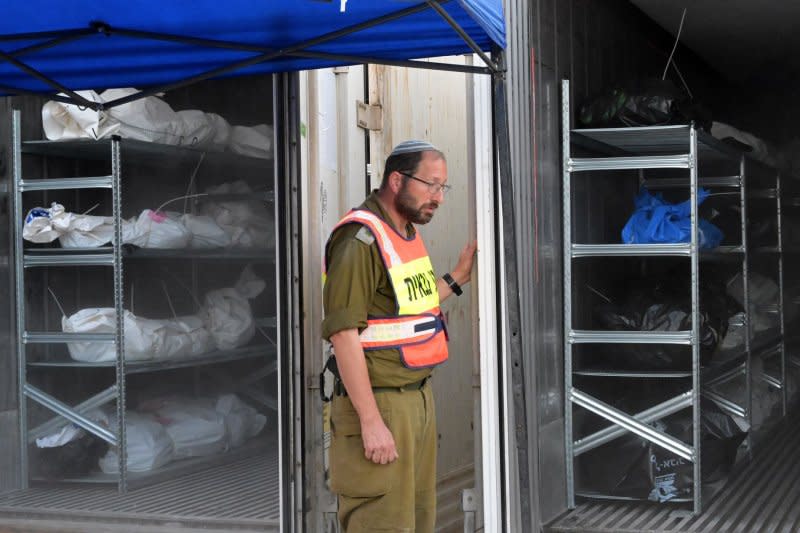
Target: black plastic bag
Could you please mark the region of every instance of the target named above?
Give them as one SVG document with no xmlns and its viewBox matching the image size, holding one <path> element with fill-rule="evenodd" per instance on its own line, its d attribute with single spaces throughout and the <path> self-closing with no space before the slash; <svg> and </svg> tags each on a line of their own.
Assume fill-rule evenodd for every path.
<svg viewBox="0 0 800 533">
<path fill-rule="evenodd" d="M 711 401 L 701 400 L 701 474 L 703 486 L 726 480 L 735 462 L 738 448 L 746 436 L 730 416 L 724 413 Z M 650 478 L 652 489 L 647 498 L 652 501 L 662 502 L 678 499 L 691 499 L 693 494 L 693 464 L 686 460 L 658 446 L 650 444 L 651 462 Z M 688 443 L 692 442 L 692 411 L 685 410 L 661 423 L 667 434 L 673 435 Z"/>
<path fill-rule="evenodd" d="M 693 495 L 693 463 L 630 433 L 582 455 L 578 459 L 579 491 L 619 497 L 659 502 L 691 500 Z M 736 459 L 738 448 L 746 436 L 730 416 L 724 413 L 713 402 L 703 399 L 701 403 L 701 473 L 703 486 L 707 488 L 719 486 L 727 480 Z M 693 439 L 692 422 L 692 410 L 687 409 L 661 420 L 654 422 L 652 426 L 687 443 L 691 443 Z M 638 412 L 650 406 L 643 390 L 636 390 L 634 394 L 628 394 L 611 402 L 618 408 L 630 413 Z M 591 433 L 609 424 L 605 421 L 598 423 L 582 425 L 585 432 Z M 672 393 L 677 394 L 681 390 L 676 388 Z"/>
<path fill-rule="evenodd" d="M 85 433 L 79 437 L 61 446 L 49 448 L 38 448 L 34 446 L 30 447 L 32 463 L 32 469 L 35 475 L 48 480 L 52 480 L 70 477 L 83 476 L 97 469 L 98 461 L 108 450 L 108 444 L 100 438 L 90 434 Z"/>
<path fill-rule="evenodd" d="M 600 304 L 595 309 L 595 317 L 600 327 L 607 330 L 624 331 L 685 331 L 691 329 L 691 299 L 688 285 L 677 280 L 687 277 L 667 274 L 661 279 L 628 280 L 625 287 L 619 289 L 620 294 L 609 303 Z M 735 313 L 723 283 L 708 280 L 700 286 L 700 345 L 701 364 L 706 365 L 727 331 L 729 317 Z M 613 346 L 615 357 L 614 366 L 630 366 L 642 370 L 661 370 L 684 368 L 689 360 L 686 348 L 672 345 L 650 345 L 624 344 Z"/>
<path fill-rule="evenodd" d="M 711 124 L 711 113 L 701 105 L 691 100 L 685 91 L 679 89 L 670 80 L 645 79 L 623 84 L 619 84 L 604 91 L 581 106 L 579 116 L 580 124 L 587 127 L 610 126 L 646 126 L 694 122 L 704 129 L 709 129 Z"/>
</svg>

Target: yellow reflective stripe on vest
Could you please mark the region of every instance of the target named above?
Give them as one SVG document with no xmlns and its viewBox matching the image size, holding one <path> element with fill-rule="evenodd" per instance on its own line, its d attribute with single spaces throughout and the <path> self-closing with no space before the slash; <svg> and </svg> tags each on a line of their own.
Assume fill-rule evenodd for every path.
<svg viewBox="0 0 800 533">
<path fill-rule="evenodd" d="M 389 272 L 396 294 L 399 315 L 415 315 L 438 308 L 439 304 L 439 297 L 436 283 L 436 279 L 430 259 L 426 256 L 406 263 L 399 264 L 390 268 Z"/>
</svg>

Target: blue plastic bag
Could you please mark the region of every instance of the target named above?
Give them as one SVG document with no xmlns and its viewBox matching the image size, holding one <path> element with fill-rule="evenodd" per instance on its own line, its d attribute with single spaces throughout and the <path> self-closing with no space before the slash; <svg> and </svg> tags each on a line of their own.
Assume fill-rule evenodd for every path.
<svg viewBox="0 0 800 533">
<path fill-rule="evenodd" d="M 691 241 L 691 206 L 689 200 L 678 204 L 670 204 L 665 201 L 660 193 L 652 194 L 643 186 L 635 200 L 635 210 L 622 230 L 622 239 L 624 244 L 666 243 L 686 243 Z M 698 222 L 698 236 L 700 249 L 711 249 L 719 246 L 723 238 L 723 234 L 720 228 L 701 218 Z M 709 191 L 700 188 L 696 199 L 699 205 L 710 195 Z"/>
</svg>

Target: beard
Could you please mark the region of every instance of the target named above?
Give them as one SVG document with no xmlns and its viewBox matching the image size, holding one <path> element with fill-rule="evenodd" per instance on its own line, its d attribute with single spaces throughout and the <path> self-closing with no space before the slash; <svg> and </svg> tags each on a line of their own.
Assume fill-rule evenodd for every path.
<svg viewBox="0 0 800 533">
<path fill-rule="evenodd" d="M 417 208 L 415 199 L 408 190 L 407 184 L 403 184 L 395 199 L 395 207 L 400 214 L 412 223 L 417 224 L 427 224 L 433 217 L 434 212 L 438 207 L 438 202 L 428 202 L 423 204 Z M 425 209 L 430 209 L 430 212 L 426 212 Z"/>
</svg>

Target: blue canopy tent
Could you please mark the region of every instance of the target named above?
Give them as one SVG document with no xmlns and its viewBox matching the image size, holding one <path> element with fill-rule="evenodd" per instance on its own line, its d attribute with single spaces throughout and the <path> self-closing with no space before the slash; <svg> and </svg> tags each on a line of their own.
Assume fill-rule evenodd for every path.
<svg viewBox="0 0 800 533">
<path fill-rule="evenodd" d="M 493 81 L 494 127 L 497 186 L 505 220 L 514 220 L 513 183 L 511 179 L 504 68 L 505 26 L 501 0 L 169 0 L 72 0 L 66 3 L 49 0 L 6 0 L 0 20 L 0 95 L 35 94 L 96 109 L 107 108 L 211 78 L 303 70 L 347 64 L 371 63 L 428 68 L 492 75 Z M 520 312 L 516 262 L 515 227 L 505 223 L 505 248 L 507 316 L 514 401 L 520 491 L 519 500 L 522 523 L 533 524 L 530 506 L 527 421 L 520 327 Z M 138 87 L 140 93 L 106 103 L 90 102 L 75 92 L 87 89 L 99 90 L 114 87 Z M 469 53 L 479 54 L 486 66 L 461 66 L 414 59 Z"/>
<path fill-rule="evenodd" d="M 47 0 L 8 1 L 0 25 L 0 91 L 7 94 L 59 92 L 84 105 L 97 106 L 75 94 L 76 90 L 134 86 L 146 89 L 144 96 L 213 77 L 299 70 L 367 62 L 408 65 L 410 59 L 475 52 L 482 55 L 487 67 L 460 68 L 449 65 L 416 62 L 413 66 L 488 73 L 498 70 L 496 63 L 482 51 L 505 46 L 501 0 L 468 0 L 413 3 L 406 0 L 365 1 L 361 0 L 270 2 L 259 0 L 185 0 L 168 2 L 104 0 L 73 0 L 68 6 Z M 111 108 L 131 99 L 105 104 Z"/>
</svg>

